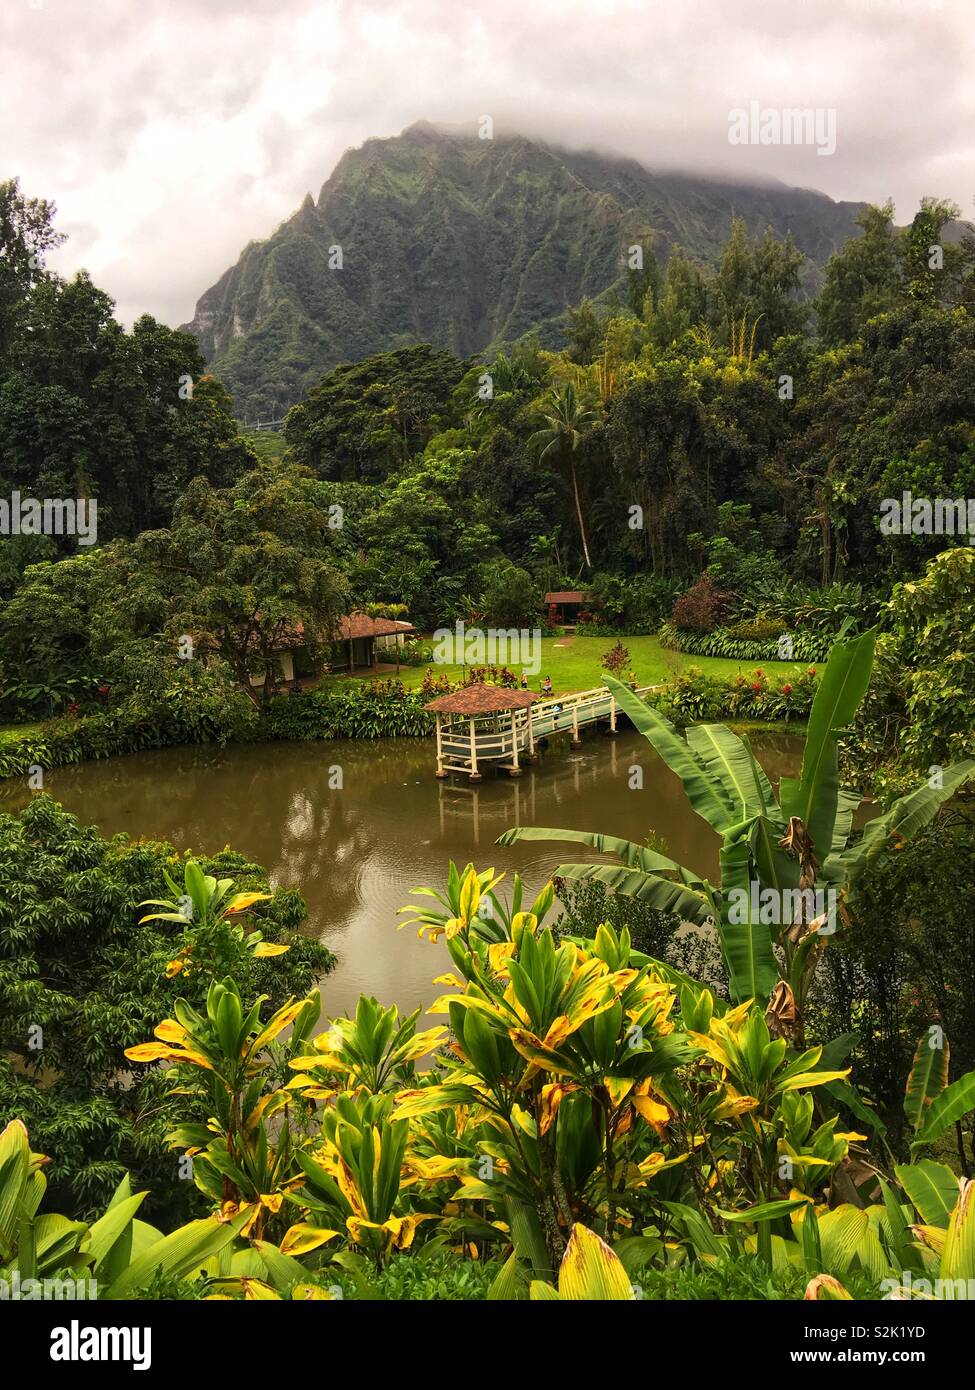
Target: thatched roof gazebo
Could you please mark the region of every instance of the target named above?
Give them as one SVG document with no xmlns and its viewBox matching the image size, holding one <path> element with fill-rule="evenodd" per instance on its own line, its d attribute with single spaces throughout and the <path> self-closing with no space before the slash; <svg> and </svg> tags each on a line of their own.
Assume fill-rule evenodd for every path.
<svg viewBox="0 0 975 1390">
<path fill-rule="evenodd" d="M 437 776 L 444 779 L 452 771 L 465 772 L 473 781 L 480 780 L 478 760 L 499 763 L 513 776 L 520 775 L 519 751 L 525 748 L 531 761 L 535 756 L 530 707 L 540 696 L 534 692 L 485 684 L 475 684 L 430 701 L 424 708 L 436 714 Z"/>
</svg>

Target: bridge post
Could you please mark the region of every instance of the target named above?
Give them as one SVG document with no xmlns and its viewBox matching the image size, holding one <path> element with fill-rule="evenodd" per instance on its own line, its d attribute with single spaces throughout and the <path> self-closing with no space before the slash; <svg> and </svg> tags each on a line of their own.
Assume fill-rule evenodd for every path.
<svg viewBox="0 0 975 1390">
<path fill-rule="evenodd" d="M 476 742 L 475 721 L 472 716 L 470 719 L 470 740 L 471 764 L 470 781 L 477 781 L 481 780 L 481 775 L 478 770 Z"/>
<path fill-rule="evenodd" d="M 573 746 L 579 746 L 582 742 L 579 734 L 578 717 L 578 704 L 574 703 L 572 708 L 573 728 L 573 732 L 571 742 Z"/>
<path fill-rule="evenodd" d="M 537 761 L 533 730 L 533 706 L 529 705 L 526 712 L 527 716 L 528 744 L 528 761 L 533 763 Z"/>
<path fill-rule="evenodd" d="M 517 736 L 516 711 L 513 708 L 510 715 L 512 743 L 512 764 L 509 770 L 509 775 L 513 777 L 517 777 L 521 775 L 521 769 L 519 765 L 519 760 Z"/>
<path fill-rule="evenodd" d="M 615 697 L 611 696 L 610 703 L 610 731 L 611 735 L 615 735 L 617 731 L 616 718 L 616 704 Z"/>
<path fill-rule="evenodd" d="M 437 769 L 435 776 L 440 779 L 446 779 L 448 774 L 443 765 L 442 734 L 442 716 L 438 711 L 436 718 Z"/>
</svg>

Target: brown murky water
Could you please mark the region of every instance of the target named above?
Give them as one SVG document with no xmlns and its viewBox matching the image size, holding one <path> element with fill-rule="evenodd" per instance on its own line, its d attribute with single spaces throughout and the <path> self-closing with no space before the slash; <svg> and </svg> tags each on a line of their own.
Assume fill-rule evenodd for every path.
<svg viewBox="0 0 975 1390">
<path fill-rule="evenodd" d="M 578 846 L 529 843 L 502 849 L 493 843 L 502 831 L 517 824 L 597 830 L 641 842 L 654 830 L 672 857 L 714 877 L 717 870 L 717 838 L 691 810 L 679 782 L 641 737 L 629 730 L 614 738 L 592 732 L 575 751 L 558 738 L 520 779 L 488 775 L 479 786 L 435 780 L 432 740 L 280 744 L 163 750 L 48 772 L 45 789 L 84 821 L 105 832 L 169 840 L 179 848 L 214 852 L 228 844 L 268 868 L 274 883 L 301 891 L 309 906 L 308 930 L 335 951 L 340 963 L 324 983 L 325 1011 L 333 1017 L 353 1008 L 361 991 L 408 1010 L 430 1002 L 443 990 L 430 982 L 450 963 L 444 946 L 417 939 L 415 928 L 397 929 L 397 911 L 416 885 L 441 887 L 449 859 L 521 874 L 532 896 L 561 861 L 600 858 Z M 799 737 L 766 734 L 752 738 L 753 749 L 774 782 L 797 769 L 802 750 Z M 27 794 L 5 783 L 2 808 L 16 810 Z M 643 790 L 630 790 L 631 768 L 643 768 Z M 330 790 L 330 769 L 341 768 L 342 790 Z"/>
</svg>

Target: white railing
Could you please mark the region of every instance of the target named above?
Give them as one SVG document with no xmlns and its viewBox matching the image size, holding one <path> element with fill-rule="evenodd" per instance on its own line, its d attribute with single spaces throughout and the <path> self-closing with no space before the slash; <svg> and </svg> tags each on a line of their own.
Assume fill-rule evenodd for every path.
<svg viewBox="0 0 975 1390">
<path fill-rule="evenodd" d="M 556 733 L 573 732 L 599 719 L 613 717 L 621 711 L 614 697 L 604 686 L 550 698 L 532 704 L 527 711 L 527 717 L 512 730 L 510 726 L 478 731 L 475 725 L 474 746 L 478 761 L 493 761 L 512 756 L 516 746 L 520 753 L 534 742 Z M 441 753 L 445 760 L 471 763 L 471 736 L 468 724 L 444 728 L 441 734 Z M 634 693 L 641 696 L 661 687 L 650 685 L 636 689 Z M 505 712 L 498 719 L 510 719 Z"/>
</svg>

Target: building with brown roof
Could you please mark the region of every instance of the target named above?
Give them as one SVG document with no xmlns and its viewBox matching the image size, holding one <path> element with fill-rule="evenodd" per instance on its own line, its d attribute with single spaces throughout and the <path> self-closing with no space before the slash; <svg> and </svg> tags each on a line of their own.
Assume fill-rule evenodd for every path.
<svg viewBox="0 0 975 1390">
<path fill-rule="evenodd" d="M 415 634 L 414 625 L 406 621 L 370 616 L 362 611 L 354 611 L 340 619 L 332 647 L 331 666 L 333 670 L 347 670 L 351 673 L 360 668 L 374 668 L 380 661 L 389 662 L 398 660 L 398 651 L 409 637 Z"/>
</svg>

